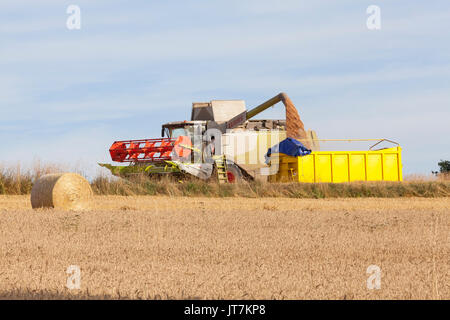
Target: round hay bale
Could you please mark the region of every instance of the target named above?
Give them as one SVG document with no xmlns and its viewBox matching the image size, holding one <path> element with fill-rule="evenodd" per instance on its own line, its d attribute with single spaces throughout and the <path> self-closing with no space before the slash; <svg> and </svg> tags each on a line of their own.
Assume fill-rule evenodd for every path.
<svg viewBox="0 0 450 320">
<path fill-rule="evenodd" d="M 31 204 L 33 209 L 40 208 L 55 208 L 69 210 L 84 210 L 89 208 L 92 200 L 93 193 L 89 183 L 86 179 L 79 175 L 74 173 L 60 173 L 56 174 L 48 174 L 39 178 L 33 186 L 31 193 Z"/>
</svg>

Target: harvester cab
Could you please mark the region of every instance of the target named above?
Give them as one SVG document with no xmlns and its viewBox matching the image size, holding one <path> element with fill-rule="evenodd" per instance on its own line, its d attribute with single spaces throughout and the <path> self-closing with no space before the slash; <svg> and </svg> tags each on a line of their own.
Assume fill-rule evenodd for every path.
<svg viewBox="0 0 450 320">
<path fill-rule="evenodd" d="M 167 123 L 162 126 L 161 135 L 162 137 L 173 138 L 177 138 L 180 136 L 189 136 L 193 140 L 195 136 L 203 135 L 206 128 L 206 121 L 179 121 L 177 122 L 173 122 Z"/>
</svg>

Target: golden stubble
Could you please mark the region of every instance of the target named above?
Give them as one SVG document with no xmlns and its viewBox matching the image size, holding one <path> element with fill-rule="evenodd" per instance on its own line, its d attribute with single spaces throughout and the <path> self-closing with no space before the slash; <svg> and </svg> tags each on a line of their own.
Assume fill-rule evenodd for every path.
<svg viewBox="0 0 450 320">
<path fill-rule="evenodd" d="M 423 199 L 419 198 L 386 199 L 380 198 L 348 199 L 303 199 L 269 198 L 259 199 L 237 198 L 146 197 L 95 196 L 93 210 L 81 212 L 53 210 L 32 210 L 27 196 L 0 196 L 0 297 L 5 298 L 31 298 L 56 299 L 79 298 L 208 299 L 450 299 L 450 223 L 450 198 Z M 378 265 L 382 270 L 381 290 L 368 290 L 366 269 L 369 265 Z M 69 265 L 78 265 L 81 269 L 81 290 L 70 290 L 65 287 L 68 275 L 65 271 Z"/>
</svg>

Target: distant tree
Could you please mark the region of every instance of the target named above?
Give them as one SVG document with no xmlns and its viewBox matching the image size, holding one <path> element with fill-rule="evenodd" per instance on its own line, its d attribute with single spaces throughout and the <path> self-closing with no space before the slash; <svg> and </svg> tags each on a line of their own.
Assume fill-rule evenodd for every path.
<svg viewBox="0 0 450 320">
<path fill-rule="evenodd" d="M 441 160 L 438 164 L 438 165 L 440 169 L 440 173 L 449 173 L 450 171 L 450 161 L 446 160 Z"/>
</svg>

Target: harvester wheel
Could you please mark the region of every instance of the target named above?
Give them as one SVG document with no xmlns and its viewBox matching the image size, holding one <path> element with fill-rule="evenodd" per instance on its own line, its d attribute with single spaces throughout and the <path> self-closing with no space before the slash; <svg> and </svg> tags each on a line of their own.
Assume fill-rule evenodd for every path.
<svg viewBox="0 0 450 320">
<path fill-rule="evenodd" d="M 228 182 L 230 183 L 234 183 L 239 182 L 242 180 L 243 176 L 241 171 L 236 165 L 232 164 L 228 164 L 227 169 L 227 174 Z"/>
</svg>

